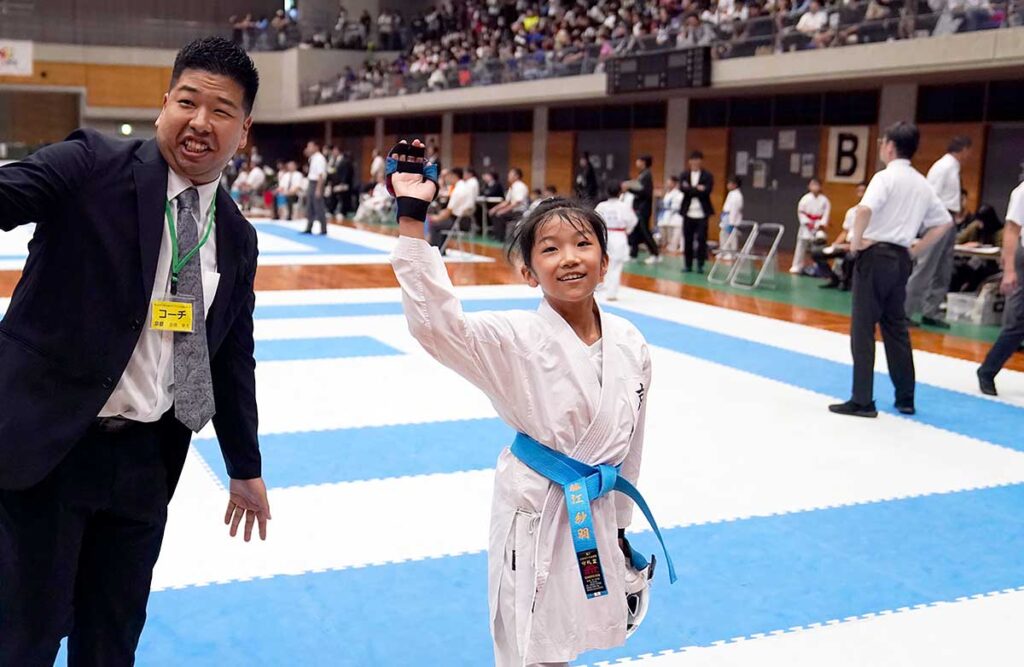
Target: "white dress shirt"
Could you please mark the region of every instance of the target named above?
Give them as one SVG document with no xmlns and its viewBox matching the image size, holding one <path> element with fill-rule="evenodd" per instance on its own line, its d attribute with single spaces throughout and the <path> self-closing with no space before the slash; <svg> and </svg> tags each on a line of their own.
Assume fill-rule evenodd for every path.
<svg viewBox="0 0 1024 667">
<path fill-rule="evenodd" d="M 455 183 L 449 196 L 447 207 L 455 217 L 460 217 L 469 216 L 474 213 L 476 205 L 475 197 L 473 195 L 472 188 L 468 181 L 461 179 Z"/>
<path fill-rule="evenodd" d="M 156 422 L 174 403 L 173 384 L 173 332 L 154 331 L 149 328 L 152 306 L 147 311 L 142 331 L 132 356 L 115 389 L 97 416 L 102 417 L 118 416 L 141 422 Z M 163 230 L 151 301 L 162 300 L 170 293 L 172 250 L 168 225 L 162 213 L 158 220 L 147 221 L 147 224 L 160 224 Z M 217 272 L 216 235 L 215 229 L 200 250 L 199 257 L 201 261 L 204 305 L 207 315 L 215 296 L 220 276 Z M 198 221 L 199 237 L 201 241 L 218 186 L 219 180 L 197 186 L 202 214 Z M 177 196 L 193 185 L 169 168 L 166 197 L 170 203 L 172 219 L 177 225 Z"/>
<path fill-rule="evenodd" d="M 1024 182 L 1022 182 L 1011 193 L 1005 218 L 1006 222 L 1020 226 L 1024 225 Z M 1021 234 L 1021 243 L 1024 247 L 1024 234 Z"/>
<path fill-rule="evenodd" d="M 529 199 L 529 188 L 522 180 L 518 180 L 510 185 L 506 193 L 505 200 L 507 202 L 517 209 L 521 209 L 525 208 Z"/>
<path fill-rule="evenodd" d="M 947 210 L 955 213 L 960 212 L 961 204 L 961 166 L 959 160 L 950 153 L 947 153 L 932 165 L 927 174 L 927 180 L 933 188 Z"/>
<path fill-rule="evenodd" d="M 701 171 L 691 171 L 689 176 L 692 195 L 691 202 L 686 213 L 686 217 L 697 219 L 707 217 L 705 213 L 701 202 L 697 195 L 697 187 L 699 183 Z"/>
<path fill-rule="evenodd" d="M 869 208 L 872 214 L 863 238 L 871 241 L 890 243 L 909 248 L 921 229 L 942 225 L 951 221 L 950 215 L 926 179 L 905 159 L 895 159 L 872 177 L 860 205 Z"/>
<path fill-rule="evenodd" d="M 310 156 L 309 160 L 308 177 L 308 181 L 314 184 L 325 176 L 327 171 L 327 164 L 325 156 L 319 151 Z"/>
<path fill-rule="evenodd" d="M 262 188 L 266 181 L 266 175 L 262 168 L 258 167 L 254 167 L 248 174 L 246 182 L 251 191 L 255 192 L 259 192 Z"/>
</svg>

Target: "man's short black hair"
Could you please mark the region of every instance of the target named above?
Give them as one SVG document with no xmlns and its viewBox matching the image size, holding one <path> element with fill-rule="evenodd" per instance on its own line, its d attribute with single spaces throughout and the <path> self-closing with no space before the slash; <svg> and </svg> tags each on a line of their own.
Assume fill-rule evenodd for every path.
<svg viewBox="0 0 1024 667">
<path fill-rule="evenodd" d="M 170 89 L 174 88 L 183 72 L 189 68 L 229 77 L 241 86 L 244 92 L 243 104 L 246 115 L 251 113 L 259 86 L 259 76 L 253 61 L 241 47 L 230 41 L 221 37 L 207 37 L 194 40 L 182 48 L 176 56 L 171 76 Z"/>
<path fill-rule="evenodd" d="M 968 137 L 964 135 L 956 135 L 949 142 L 947 150 L 948 153 L 958 153 L 972 146 L 972 140 Z"/>
<path fill-rule="evenodd" d="M 462 168 L 458 167 L 452 167 L 449 172 L 456 176 L 461 180 L 464 176 L 464 172 Z"/>
<path fill-rule="evenodd" d="M 742 188 L 742 177 L 738 175 L 734 174 L 728 178 L 728 182 L 731 182 L 735 184 L 737 188 Z"/>
<path fill-rule="evenodd" d="M 903 121 L 899 121 L 888 127 L 884 133 L 884 139 L 893 143 L 895 148 L 897 157 L 903 159 L 912 159 L 918 148 L 920 137 L 919 129 L 912 123 Z"/>
<path fill-rule="evenodd" d="M 651 155 L 647 154 L 645 154 L 638 156 L 638 160 L 644 163 L 646 168 L 650 168 L 653 163 L 653 159 Z"/>
<path fill-rule="evenodd" d="M 699 150 L 694 150 L 689 154 L 689 159 L 695 159 L 704 160 L 704 154 Z"/>
</svg>

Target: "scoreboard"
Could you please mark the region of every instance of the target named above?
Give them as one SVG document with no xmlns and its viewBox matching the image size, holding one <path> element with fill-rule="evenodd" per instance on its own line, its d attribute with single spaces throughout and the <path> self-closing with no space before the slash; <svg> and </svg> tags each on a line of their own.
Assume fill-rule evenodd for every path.
<svg viewBox="0 0 1024 667">
<path fill-rule="evenodd" d="M 607 65 L 607 93 L 612 94 L 690 88 L 709 87 L 711 80 L 711 47 L 703 46 L 676 50 L 634 54 L 612 58 Z"/>
</svg>

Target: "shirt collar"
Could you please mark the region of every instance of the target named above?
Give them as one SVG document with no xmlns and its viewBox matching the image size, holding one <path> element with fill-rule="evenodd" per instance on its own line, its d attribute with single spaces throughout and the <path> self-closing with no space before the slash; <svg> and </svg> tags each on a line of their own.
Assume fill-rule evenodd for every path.
<svg viewBox="0 0 1024 667">
<path fill-rule="evenodd" d="M 193 187 L 192 183 L 178 174 L 172 169 L 168 169 L 167 194 L 168 201 L 174 201 L 174 199 L 188 188 Z M 207 215 L 215 197 L 219 183 L 219 178 L 209 183 L 196 186 L 199 194 L 201 210 L 204 216 Z"/>
<path fill-rule="evenodd" d="M 902 158 L 898 158 L 892 160 L 887 166 L 887 168 L 891 168 L 895 166 L 911 166 L 911 163 L 909 159 Z"/>
</svg>

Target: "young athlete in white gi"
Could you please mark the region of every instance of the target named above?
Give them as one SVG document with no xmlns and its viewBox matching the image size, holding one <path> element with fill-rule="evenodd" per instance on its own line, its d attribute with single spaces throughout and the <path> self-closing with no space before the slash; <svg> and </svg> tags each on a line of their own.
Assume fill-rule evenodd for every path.
<svg viewBox="0 0 1024 667">
<path fill-rule="evenodd" d="M 496 666 L 564 665 L 583 651 L 621 646 L 627 635 L 627 581 L 631 573 L 623 531 L 630 524 L 633 504 L 624 494 L 592 494 L 588 512 L 567 510 L 592 485 L 556 484 L 523 461 L 537 451 L 578 464 L 619 466 L 616 489 L 624 478 L 635 482 L 640 467 L 651 366 L 648 347 L 641 333 L 628 321 L 600 310 L 593 295 L 608 268 L 604 223 L 590 208 L 561 198 L 549 198 L 515 226 L 510 254 L 520 260 L 523 278 L 533 287 L 541 287 L 544 296 L 538 311 L 464 313 L 439 253 L 423 240 L 423 217 L 437 190 L 427 167 L 417 174 L 408 165 L 423 160 L 419 143 L 397 145 L 389 158 L 390 189 L 396 194 L 401 235 L 390 260 L 403 290 L 403 306 L 411 332 L 428 353 L 484 391 L 503 420 L 520 433 L 514 445 L 500 454 L 495 477 L 488 557 L 489 608 Z M 585 530 L 595 549 L 581 558 L 576 540 Z"/>
<path fill-rule="evenodd" d="M 738 251 L 738 238 L 735 232 L 737 227 L 743 220 L 743 213 L 744 201 L 741 189 L 742 183 L 741 176 L 733 175 L 727 181 L 727 195 L 721 210 L 719 225 L 720 229 L 720 244 L 724 251 Z"/>
<path fill-rule="evenodd" d="M 677 253 L 682 252 L 682 228 L 683 220 L 680 211 L 684 196 L 679 186 L 680 184 L 678 176 L 669 176 L 665 183 L 665 192 L 662 199 L 662 205 L 658 221 L 658 226 L 665 240 L 665 251 Z"/>
<path fill-rule="evenodd" d="M 628 237 L 639 220 L 631 204 L 622 200 L 620 188 L 618 183 L 608 186 L 607 199 L 597 204 L 595 211 L 603 220 L 607 228 L 609 267 L 603 283 L 605 298 L 610 301 L 616 301 L 621 281 L 621 275 L 625 263 L 629 258 L 629 246 Z"/>
<path fill-rule="evenodd" d="M 807 256 L 811 245 L 817 233 L 822 232 L 829 222 L 831 204 L 827 197 L 821 192 L 821 183 L 819 179 L 813 177 L 808 184 L 808 191 L 798 202 L 798 214 L 799 224 L 796 247 L 790 273 L 801 274 L 807 262 Z"/>
</svg>

